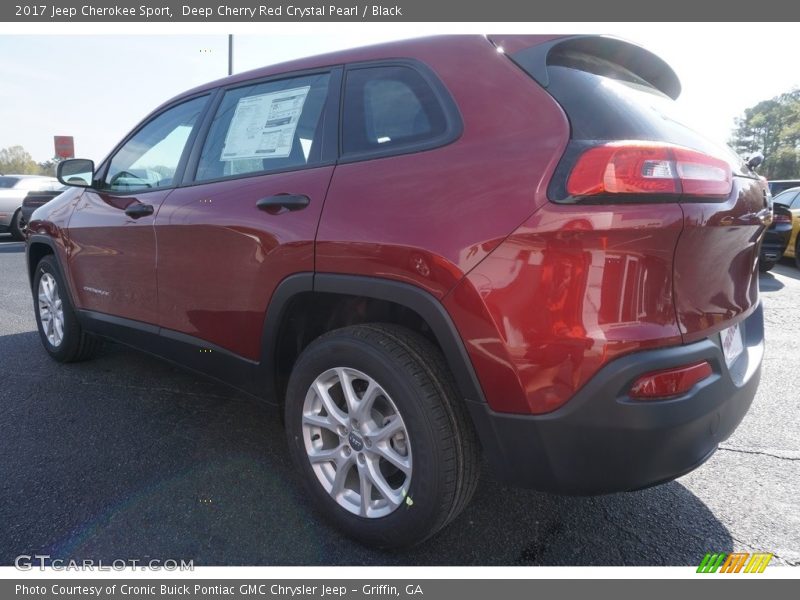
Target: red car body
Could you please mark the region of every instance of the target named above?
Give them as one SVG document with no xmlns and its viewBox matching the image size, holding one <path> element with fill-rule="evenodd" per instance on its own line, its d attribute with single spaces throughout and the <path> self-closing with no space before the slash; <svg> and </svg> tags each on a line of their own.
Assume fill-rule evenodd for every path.
<svg viewBox="0 0 800 600">
<path fill-rule="evenodd" d="M 87 330 L 138 346 L 280 403 L 284 376 L 297 352 L 280 332 L 306 314 L 335 325 L 369 320 L 370 311 L 415 324 L 443 349 L 485 451 L 498 474 L 518 484 L 565 492 L 590 493 L 635 489 L 673 478 L 699 465 L 738 424 L 756 393 L 763 343 L 756 263 L 763 230 L 764 189 L 757 177 L 725 154 L 732 173 L 729 191 L 723 198 L 650 200 L 646 195 L 620 202 L 558 202 L 552 189 L 569 154 L 572 117 L 525 62 L 538 60 L 530 52 L 576 39 L 556 36 L 459 36 L 406 41 L 295 61 L 237 75 L 196 88 L 158 108 L 153 115 L 180 100 L 286 74 L 328 71 L 337 83 L 350 66 L 399 60 L 426 67 L 451 97 L 459 124 L 452 140 L 437 147 L 364 160 L 344 160 L 340 152 L 316 167 L 204 182 L 193 181 L 188 168 L 182 181 L 159 190 L 117 194 L 95 188 L 74 188 L 37 211 L 29 227 L 28 255 L 31 273 L 40 257 L 53 252 L 61 266 L 74 304 Z M 711 371 L 686 389 L 649 400 L 630 397 L 631 385 L 645 375 L 706 361 Z M 259 211 L 257 200 L 280 194 L 303 194 L 311 200 L 303 210 Z M 728 367 L 719 334 L 738 323 L 743 331 L 744 353 Z M 124 210 L 140 202 L 153 206 L 153 214 L 133 219 Z M 662 89 L 676 91 L 667 74 Z"/>
</svg>

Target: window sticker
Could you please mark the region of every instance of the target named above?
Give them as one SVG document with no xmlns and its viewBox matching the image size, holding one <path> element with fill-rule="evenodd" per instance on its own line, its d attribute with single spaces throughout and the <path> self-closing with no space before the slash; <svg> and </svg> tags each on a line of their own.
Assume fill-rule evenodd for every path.
<svg viewBox="0 0 800 600">
<path fill-rule="evenodd" d="M 245 159 L 257 159 L 284 158 L 290 156 L 298 122 L 311 86 L 305 86 L 292 89 L 246 97 L 239 100 L 228 130 L 220 159 L 222 161 L 231 161 Z"/>
</svg>

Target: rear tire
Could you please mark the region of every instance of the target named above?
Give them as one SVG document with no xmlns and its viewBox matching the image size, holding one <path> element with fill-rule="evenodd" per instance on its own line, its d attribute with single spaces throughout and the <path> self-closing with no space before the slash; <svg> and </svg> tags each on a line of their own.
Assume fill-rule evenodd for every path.
<svg viewBox="0 0 800 600">
<path fill-rule="evenodd" d="M 78 321 L 65 284 L 56 260 L 51 254 L 42 258 L 36 267 L 33 290 L 35 314 L 41 341 L 45 349 L 52 358 L 63 363 L 82 361 L 92 357 L 101 344 L 99 339 L 85 332 Z"/>
<path fill-rule="evenodd" d="M 14 214 L 10 223 L 9 228 L 10 233 L 13 239 L 19 241 L 24 241 L 24 234 L 22 230 L 22 216 L 21 209 L 18 209 Z"/>
<path fill-rule="evenodd" d="M 386 548 L 409 546 L 424 541 L 452 521 L 469 502 L 477 485 L 479 469 L 479 448 L 472 425 L 458 396 L 452 376 L 440 352 L 430 341 L 410 330 L 395 325 L 369 324 L 348 327 L 327 333 L 310 344 L 299 357 L 290 376 L 285 405 L 286 428 L 290 452 L 317 508 L 336 526 L 347 535 L 369 545 Z M 348 401 L 346 389 L 352 392 Z"/>
</svg>

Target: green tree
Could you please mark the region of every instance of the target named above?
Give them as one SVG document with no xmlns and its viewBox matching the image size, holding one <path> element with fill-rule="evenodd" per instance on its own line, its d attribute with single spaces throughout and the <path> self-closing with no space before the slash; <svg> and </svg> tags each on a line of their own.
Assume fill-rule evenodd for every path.
<svg viewBox="0 0 800 600">
<path fill-rule="evenodd" d="M 736 125 L 730 143 L 741 155 L 748 156 L 760 151 L 765 155 L 765 161 L 758 171 L 769 179 L 795 178 L 800 176 L 800 157 L 798 146 L 800 142 L 800 88 L 761 102 L 745 110 L 744 115 L 736 120 Z"/>
<path fill-rule="evenodd" d="M 0 150 L 0 173 L 31 174 L 38 174 L 40 171 L 40 165 L 36 163 L 28 152 L 21 146 L 11 146 Z"/>
<path fill-rule="evenodd" d="M 38 174 L 55 177 L 56 173 L 56 169 L 58 165 L 59 159 L 55 158 L 47 161 L 38 163 Z"/>
</svg>

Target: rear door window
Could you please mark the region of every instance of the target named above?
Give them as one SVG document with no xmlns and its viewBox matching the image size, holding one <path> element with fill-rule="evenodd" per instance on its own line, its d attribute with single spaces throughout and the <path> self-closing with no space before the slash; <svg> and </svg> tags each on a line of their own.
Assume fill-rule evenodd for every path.
<svg viewBox="0 0 800 600">
<path fill-rule="evenodd" d="M 324 126 L 324 111 L 330 88 L 331 73 L 316 74 L 264 82 L 228 90 L 217 109 L 203 146 L 195 177 L 195 181 L 208 181 L 240 176 L 297 169 L 321 164 Z"/>
<path fill-rule="evenodd" d="M 415 151 L 447 142 L 453 132 L 452 118 L 449 118 L 440 93 L 434 87 L 418 70 L 409 66 L 399 65 L 373 66 L 349 69 L 346 77 L 342 129 L 342 153 L 345 158 L 369 157 Z"/>
</svg>

